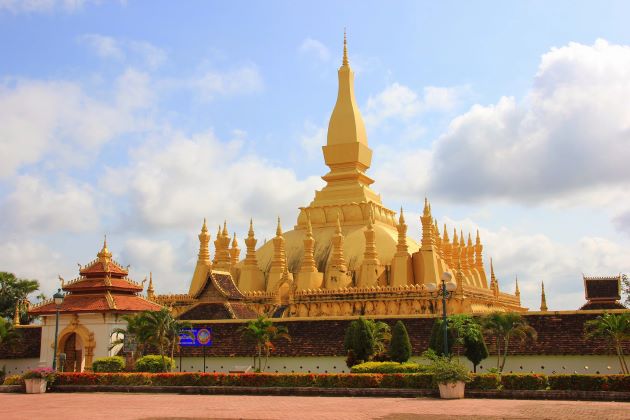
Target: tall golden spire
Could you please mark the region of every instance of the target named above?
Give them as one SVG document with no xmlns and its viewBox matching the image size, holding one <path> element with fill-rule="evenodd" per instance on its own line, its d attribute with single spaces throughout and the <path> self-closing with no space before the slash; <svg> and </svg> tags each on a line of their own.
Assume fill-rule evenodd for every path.
<svg viewBox="0 0 630 420">
<path fill-rule="evenodd" d="M 278 215 L 277 222 L 276 236 L 281 236 L 283 234 L 281 224 L 280 218 Z"/>
<path fill-rule="evenodd" d="M 442 245 L 442 249 L 443 257 L 445 261 L 449 266 L 449 267 L 454 268 L 451 250 L 451 246 L 450 239 L 448 235 L 448 230 L 446 224 L 444 224 L 443 230 Z"/>
<path fill-rule="evenodd" d="M 340 272 L 347 272 L 346 262 L 344 257 L 343 248 L 344 237 L 343 236 L 341 227 L 339 214 L 337 214 L 337 218 L 336 225 L 335 234 L 332 238 L 332 248 L 331 267 Z"/>
<path fill-rule="evenodd" d="M 406 235 L 408 227 L 405 222 L 403 208 L 401 207 L 400 211 L 399 224 L 397 225 L 398 235 L 398 239 L 396 251 L 396 256 L 406 256 L 408 253 L 408 247 Z"/>
<path fill-rule="evenodd" d="M 547 307 L 545 291 L 544 286 L 544 282 L 545 281 L 541 282 L 541 302 L 540 311 L 548 311 L 548 307 Z"/>
<path fill-rule="evenodd" d="M 347 35 L 345 27 L 344 30 L 344 40 L 343 53 L 342 66 L 348 67 L 349 65 L 347 47 Z"/>
<path fill-rule="evenodd" d="M 20 324 L 19 305 L 19 301 L 17 302 L 16 303 L 14 316 L 13 325 L 15 326 L 19 326 Z"/>
<path fill-rule="evenodd" d="M 373 226 L 373 215 L 370 210 L 368 225 L 364 233 L 365 239 L 365 247 L 363 263 L 368 264 L 379 265 L 380 263 L 378 257 L 376 246 L 375 233 Z M 401 212 L 399 219 L 398 233 L 399 232 L 397 251 L 396 256 L 401 250 L 401 234 L 403 227 L 406 232 L 406 226 L 404 223 L 404 217 Z"/>
<path fill-rule="evenodd" d="M 278 273 L 284 273 L 286 266 L 286 255 L 284 246 L 285 242 L 283 235 L 279 216 L 278 219 L 276 232 L 276 236 L 272 239 L 274 248 L 274 252 L 271 263 L 271 271 Z"/>
<path fill-rule="evenodd" d="M 198 262 L 203 263 L 210 264 L 210 254 L 209 247 L 210 235 L 206 223 L 205 217 L 204 219 L 200 234 L 198 236 L 200 244 L 199 249 L 198 258 Z"/>
<path fill-rule="evenodd" d="M 520 297 L 520 291 L 518 281 L 518 276 L 516 276 L 515 279 L 515 296 Z"/>
<path fill-rule="evenodd" d="M 422 231 L 422 239 L 421 241 L 422 249 L 427 250 L 432 250 L 435 244 L 435 240 L 433 230 L 433 218 L 431 214 L 431 209 L 430 204 L 427 197 L 425 199 L 423 213 L 421 217 Z"/>
<path fill-rule="evenodd" d="M 254 220 L 250 219 L 250 224 L 248 233 L 248 237 L 245 239 L 246 249 L 246 255 L 244 265 L 247 266 L 257 267 L 257 260 L 255 246 L 256 248 L 257 240 L 255 239 L 255 235 L 253 225 L 253 221 Z"/>
<path fill-rule="evenodd" d="M 238 246 L 238 243 L 235 231 L 233 237 L 233 238 L 231 246 L 229 253 L 230 253 L 230 261 L 233 268 L 239 261 L 240 251 L 240 250 Z"/>
<path fill-rule="evenodd" d="M 478 270 L 480 270 L 480 273 L 483 272 L 483 257 L 482 255 L 483 245 L 481 244 L 479 232 L 478 228 L 476 232 L 475 253 L 475 265 Z"/>
</svg>

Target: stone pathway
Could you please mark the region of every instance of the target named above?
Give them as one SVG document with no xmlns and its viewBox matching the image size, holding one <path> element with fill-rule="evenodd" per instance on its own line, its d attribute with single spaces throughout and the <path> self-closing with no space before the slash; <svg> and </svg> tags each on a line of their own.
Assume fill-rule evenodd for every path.
<svg viewBox="0 0 630 420">
<path fill-rule="evenodd" d="M 0 394 L 0 420 L 24 419 L 67 420 L 102 419 L 113 420 L 140 419 L 145 420 L 182 419 L 287 419 L 308 420 L 312 419 L 357 420 L 372 419 L 379 420 L 444 419 L 597 419 L 630 419 L 630 403 L 565 401 L 472 399 L 456 400 L 394 398 L 254 396 L 228 396 L 161 394 L 81 393 L 31 395 L 21 394 Z"/>
</svg>

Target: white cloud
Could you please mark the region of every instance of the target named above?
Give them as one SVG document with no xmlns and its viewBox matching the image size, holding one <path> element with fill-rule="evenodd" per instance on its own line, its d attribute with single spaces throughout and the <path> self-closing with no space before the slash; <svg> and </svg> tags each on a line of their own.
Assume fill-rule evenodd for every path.
<svg viewBox="0 0 630 420">
<path fill-rule="evenodd" d="M 99 225 L 99 214 L 94 203 L 92 188 L 86 184 L 80 184 L 71 180 L 63 180 L 56 185 L 52 185 L 42 179 L 29 175 L 17 176 L 13 186 L 13 190 L 0 201 L 0 225 L 5 233 L 13 231 L 35 231 L 39 233 L 60 231 L 75 232 L 90 231 Z"/>
<path fill-rule="evenodd" d="M 201 219 L 206 216 L 210 224 L 218 224 L 226 218 L 231 225 L 246 226 L 251 216 L 259 226 L 273 225 L 276 216 L 281 216 L 285 220 L 292 221 L 296 216 L 297 207 L 311 199 L 314 189 L 321 186 L 321 181 L 314 177 L 299 181 L 292 171 L 274 165 L 244 151 L 242 141 L 221 142 L 211 132 L 190 137 L 175 133 L 165 140 L 149 142 L 132 154 L 129 166 L 122 168 L 109 168 L 102 181 L 102 187 L 112 193 L 126 196 L 132 207 L 132 212 L 138 219 L 128 222 L 135 226 L 144 224 L 154 227 L 197 227 Z"/>
<path fill-rule="evenodd" d="M 320 60 L 324 62 L 330 60 L 330 52 L 328 48 L 321 42 L 317 40 L 313 39 L 309 37 L 304 40 L 300 46 L 298 50 L 301 54 L 311 54 Z"/>
<path fill-rule="evenodd" d="M 157 68 L 166 60 L 168 55 L 165 50 L 145 41 L 139 41 L 119 39 L 99 34 L 86 34 L 79 37 L 79 40 L 87 45 L 95 54 L 104 59 L 129 60 L 129 61 L 136 60 L 136 64 L 141 63 L 151 69 Z"/>
<path fill-rule="evenodd" d="M 376 95 L 371 95 L 368 99 L 365 109 L 365 121 L 367 125 L 375 128 L 392 119 L 408 122 L 418 117 L 421 113 L 435 111 L 447 112 L 452 110 L 460 103 L 461 99 L 468 91 L 468 87 L 425 87 L 422 96 L 419 95 L 409 87 L 397 83 L 393 83 Z"/>
<path fill-rule="evenodd" d="M 47 158 L 46 166 L 50 167 L 86 165 L 98 152 L 101 146 L 122 133 L 134 130 L 137 124 L 133 112 L 144 106 L 148 106 L 151 98 L 146 75 L 129 69 L 118 81 L 118 91 L 114 89 L 115 98 L 109 103 L 91 98 L 79 84 L 65 81 L 42 81 L 21 79 L 0 84 L 0 152 L 4 162 L 0 167 L 0 179 L 11 176 L 20 168 Z"/>
<path fill-rule="evenodd" d="M 64 265 L 60 251 L 52 249 L 41 243 L 30 240 L 3 240 L 0 244 L 0 264 L 1 270 L 13 273 L 18 277 L 38 280 L 40 283 L 40 290 L 44 292 L 49 297 L 59 284 L 56 280 L 58 274 L 63 274 L 62 270 Z"/>
<path fill-rule="evenodd" d="M 254 93 L 259 92 L 264 88 L 263 80 L 257 68 L 252 65 L 247 65 L 239 68 L 222 72 L 214 70 L 207 71 L 200 77 L 192 81 L 191 86 L 203 100 L 209 101 L 219 96 L 230 96 Z"/>
<path fill-rule="evenodd" d="M 319 126 L 307 120 L 304 124 L 304 130 L 300 137 L 300 141 L 302 148 L 306 153 L 306 156 L 309 160 L 322 159 L 322 146 L 326 145 L 327 139 L 327 130 L 324 126 Z"/>
<path fill-rule="evenodd" d="M 630 109 L 627 105 L 630 94 L 630 47 L 609 44 L 601 39 L 591 46 L 572 43 L 561 48 L 554 48 L 543 56 L 531 90 L 522 104 L 513 98 L 503 97 L 495 105 L 487 106 L 475 105 L 468 112 L 453 120 L 447 132 L 437 141 L 431 171 L 431 187 L 434 192 L 458 200 L 471 200 L 489 198 L 503 198 L 525 202 L 569 196 L 594 188 L 630 185 L 630 173 L 627 169 L 630 161 Z"/>
</svg>

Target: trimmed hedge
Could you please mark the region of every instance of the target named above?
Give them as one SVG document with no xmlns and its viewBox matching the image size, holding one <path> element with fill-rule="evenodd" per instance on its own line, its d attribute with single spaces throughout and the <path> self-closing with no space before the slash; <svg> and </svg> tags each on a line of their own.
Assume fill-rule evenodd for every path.
<svg viewBox="0 0 630 420">
<path fill-rule="evenodd" d="M 161 372 L 170 372 L 174 364 L 173 359 L 166 356 L 164 357 L 165 367 L 163 365 L 163 361 L 162 356 L 158 355 L 147 355 L 138 359 L 135 364 L 136 370 L 139 372 L 150 372 L 154 373 Z"/>
<path fill-rule="evenodd" d="M 428 366 L 410 362 L 403 363 L 393 362 L 368 362 L 356 365 L 351 368 L 351 373 L 379 373 L 383 374 L 398 373 L 426 373 L 428 370 Z"/>
<path fill-rule="evenodd" d="M 496 374 L 471 374 L 471 381 L 466 385 L 466 389 L 477 390 L 494 390 L 498 389 L 501 384 L 501 379 L 500 375 Z"/>
<path fill-rule="evenodd" d="M 98 358 L 93 361 L 92 368 L 94 372 L 109 372 L 107 373 L 116 372 L 120 372 L 124 370 L 125 366 L 125 361 L 123 357 L 119 356 L 113 356 L 109 357 Z"/>
<path fill-rule="evenodd" d="M 98 373 L 84 372 L 86 373 L 59 373 L 55 381 L 55 385 L 119 385 L 123 386 L 136 385 L 171 386 L 234 386 L 257 387 L 311 387 L 334 388 L 391 388 L 414 389 L 432 389 L 432 375 L 426 373 L 364 374 L 308 374 L 258 373 L 236 374 L 214 373 Z M 630 375 L 552 375 L 548 376 L 536 374 L 508 374 L 500 376 L 495 374 L 474 374 L 466 389 L 479 390 L 505 389 L 510 390 L 543 390 L 549 388 L 555 390 L 613 391 L 630 392 Z"/>
<path fill-rule="evenodd" d="M 503 388 L 509 390 L 542 390 L 546 389 L 548 385 L 547 376 L 540 374 L 504 374 L 500 376 L 500 381 Z"/>
</svg>

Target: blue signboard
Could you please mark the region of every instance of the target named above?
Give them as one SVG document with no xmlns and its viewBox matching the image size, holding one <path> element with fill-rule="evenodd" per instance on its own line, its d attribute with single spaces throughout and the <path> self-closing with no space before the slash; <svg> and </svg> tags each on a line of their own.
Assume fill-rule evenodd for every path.
<svg viewBox="0 0 630 420">
<path fill-rule="evenodd" d="M 193 328 L 187 331 L 192 331 L 192 336 L 185 333 L 180 334 L 179 341 L 180 346 L 212 346 L 212 329 L 209 327 L 205 327 L 203 328 Z"/>
</svg>

